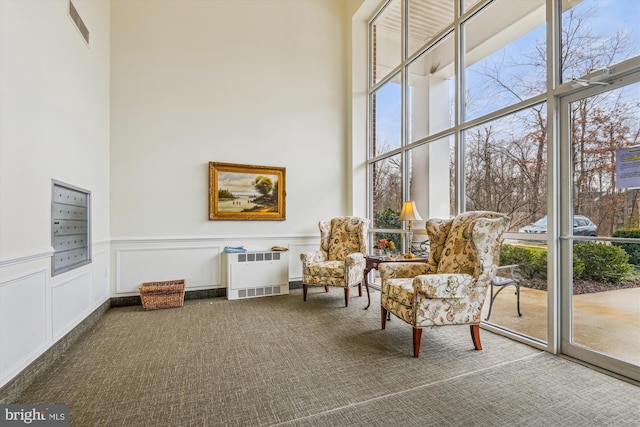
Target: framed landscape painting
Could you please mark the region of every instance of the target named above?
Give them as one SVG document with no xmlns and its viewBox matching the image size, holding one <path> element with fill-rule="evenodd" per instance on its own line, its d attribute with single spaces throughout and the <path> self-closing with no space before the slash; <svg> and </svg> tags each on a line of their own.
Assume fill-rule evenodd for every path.
<svg viewBox="0 0 640 427">
<path fill-rule="evenodd" d="M 247 165 L 215 162 L 209 162 L 209 220 L 286 220 L 285 207 L 285 168 L 281 167 Z"/>
</svg>

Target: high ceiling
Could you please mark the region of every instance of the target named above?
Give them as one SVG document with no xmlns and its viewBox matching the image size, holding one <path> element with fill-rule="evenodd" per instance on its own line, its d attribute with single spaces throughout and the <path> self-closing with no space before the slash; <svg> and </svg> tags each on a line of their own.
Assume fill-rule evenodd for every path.
<svg viewBox="0 0 640 427">
<path fill-rule="evenodd" d="M 410 17 L 409 28 L 410 48 L 416 48 L 422 45 L 447 26 L 453 22 L 454 18 L 454 1 L 450 0 L 409 0 L 409 13 Z M 400 35 L 399 31 L 401 20 L 401 1 L 395 0 L 389 4 L 375 22 L 378 31 L 382 30 L 387 33 L 387 37 L 393 34 L 399 39 Z M 468 9 L 480 0 L 465 0 L 465 9 Z"/>
<path fill-rule="evenodd" d="M 489 4 L 482 12 L 465 22 L 465 45 L 466 51 L 465 62 L 467 66 L 514 41 L 545 22 L 545 0 L 499 0 Z M 455 12 L 453 0 L 409 0 L 408 5 L 409 22 L 408 29 L 408 55 L 411 56 L 443 30 L 452 24 Z M 379 14 L 372 23 L 375 28 L 376 57 L 377 77 L 381 77 L 400 63 L 399 53 L 401 21 L 401 0 L 392 0 Z M 452 75 L 452 49 L 448 45 L 442 52 L 432 51 L 429 57 L 423 58 L 423 71 L 433 73 L 437 69 L 444 73 L 441 77 L 446 78 Z M 465 0 L 465 11 L 480 1 L 478 0 Z M 500 16 L 501 25 L 495 25 L 495 19 Z M 417 65 L 412 71 L 417 72 Z M 451 51 L 447 55 L 444 50 Z M 444 67 L 450 68 L 445 72 Z"/>
</svg>

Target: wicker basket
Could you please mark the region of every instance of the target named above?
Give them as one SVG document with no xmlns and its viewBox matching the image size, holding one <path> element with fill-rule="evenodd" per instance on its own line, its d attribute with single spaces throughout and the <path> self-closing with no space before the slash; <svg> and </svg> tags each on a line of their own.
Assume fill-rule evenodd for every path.
<svg viewBox="0 0 640 427">
<path fill-rule="evenodd" d="M 185 285 L 185 279 L 159 282 L 150 282 L 144 283 L 139 287 L 142 304 L 144 310 L 152 310 L 170 308 L 181 307 L 184 305 Z"/>
</svg>

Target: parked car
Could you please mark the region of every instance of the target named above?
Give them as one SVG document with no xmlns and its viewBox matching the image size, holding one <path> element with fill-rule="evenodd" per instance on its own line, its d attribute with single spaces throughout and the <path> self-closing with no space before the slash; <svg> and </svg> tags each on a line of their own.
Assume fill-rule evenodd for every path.
<svg viewBox="0 0 640 427">
<path fill-rule="evenodd" d="M 597 236 L 597 227 L 590 219 L 584 216 L 577 215 L 573 217 L 573 235 L 578 236 Z M 520 229 L 519 232 L 524 233 L 547 233 L 547 216 L 544 217 L 535 222 Z"/>
</svg>

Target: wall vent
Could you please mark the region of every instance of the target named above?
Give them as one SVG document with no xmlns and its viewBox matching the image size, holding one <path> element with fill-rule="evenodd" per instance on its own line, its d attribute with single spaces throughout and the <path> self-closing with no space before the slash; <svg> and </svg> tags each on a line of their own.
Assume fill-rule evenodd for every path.
<svg viewBox="0 0 640 427">
<path fill-rule="evenodd" d="M 266 252 L 264 253 L 242 253 L 238 255 L 236 262 L 242 262 L 240 263 L 249 262 L 274 261 L 279 261 L 281 253 L 277 252 Z"/>
<path fill-rule="evenodd" d="M 69 15 L 71 19 L 74 23 L 87 44 L 89 44 L 89 31 L 78 13 L 76 9 L 71 1 L 69 1 Z"/>
<path fill-rule="evenodd" d="M 256 298 L 255 297 L 275 295 L 281 294 L 281 286 L 268 286 L 264 287 L 252 288 L 245 289 L 241 289 L 237 290 L 237 296 L 230 299 Z"/>
</svg>

